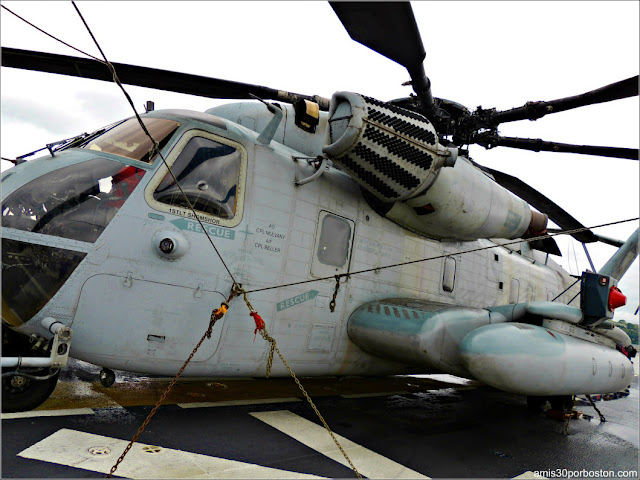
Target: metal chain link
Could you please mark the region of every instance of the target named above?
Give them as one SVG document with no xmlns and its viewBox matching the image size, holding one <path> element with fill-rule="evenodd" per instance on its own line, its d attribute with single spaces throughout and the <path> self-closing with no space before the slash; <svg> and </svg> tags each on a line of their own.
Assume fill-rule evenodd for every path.
<svg viewBox="0 0 640 480">
<path fill-rule="evenodd" d="M 293 379 L 317 416 L 352 469 L 356 474 L 358 478 L 363 478 L 345 451 L 329 426 L 306 391 L 278 348 L 275 339 L 269 335 L 264 324 L 259 330 L 264 340 L 270 342 L 270 349 L 267 361 L 266 372 L 266 377 L 269 378 L 271 371 L 273 360 L 274 352 L 277 353 Z M 247 297 L 247 292 L 239 285 L 233 289 L 236 294 L 241 293 L 251 313 L 257 313 L 252 306 Z M 339 275 L 336 275 L 337 284 L 335 296 L 337 293 L 339 285 Z"/>
<path fill-rule="evenodd" d="M 588 399 L 592 406 L 598 414 L 600 418 L 601 423 L 607 422 L 606 421 L 606 419 L 597 407 L 594 402 L 592 398 L 589 394 L 585 394 L 586 398 Z"/>
<path fill-rule="evenodd" d="M 340 451 L 349 464 L 351 468 L 356 474 L 358 478 L 362 478 L 362 476 L 354 465 L 329 426 L 323 417 L 295 374 L 276 345 L 276 340 L 268 334 L 265 327 L 260 331 L 262 338 L 270 343 L 270 352 L 267 364 L 267 377 L 269 376 L 272 364 L 274 350 L 277 353 L 293 379 L 308 402 L 315 413 L 318 417 Z"/>
<path fill-rule="evenodd" d="M 340 284 L 340 276 L 342 275 L 335 275 L 336 283 L 335 290 L 332 299 L 329 304 L 330 310 L 333 314 L 334 310 L 335 312 L 337 293 L 338 295 Z"/>
<path fill-rule="evenodd" d="M 209 325 L 207 330 L 204 334 L 178 372 L 174 378 L 170 383 L 145 420 L 114 465 L 112 467 L 110 471 L 105 478 L 111 478 L 112 475 L 116 470 L 134 444 L 145 429 L 151 419 L 155 414 L 161 404 L 165 399 L 192 359 L 206 338 L 211 338 L 212 331 L 216 322 L 220 317 L 214 314 L 219 310 L 214 310 L 211 316 Z M 228 304 L 236 294 L 235 285 L 226 303 Z"/>
</svg>

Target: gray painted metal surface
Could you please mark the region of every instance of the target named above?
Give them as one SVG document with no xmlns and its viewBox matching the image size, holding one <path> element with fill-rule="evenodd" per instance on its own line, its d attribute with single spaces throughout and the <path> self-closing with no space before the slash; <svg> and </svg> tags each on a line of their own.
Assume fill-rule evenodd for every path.
<svg viewBox="0 0 640 480">
<path fill-rule="evenodd" d="M 86 257 L 34 318 L 15 328 L 23 333 L 51 337 L 40 321 L 49 316 L 74 329 L 71 356 L 103 367 L 165 375 L 175 374 L 208 326 L 211 313 L 230 293 L 233 281 L 210 245 L 211 239 L 236 281 L 250 290 L 287 285 L 249 294 L 251 303 L 261 316 L 297 375 L 384 375 L 437 369 L 466 376 L 469 366 L 460 361 L 460 341 L 478 326 L 497 333 L 495 322 L 510 320 L 503 310 L 486 308 L 514 303 L 544 310 L 543 314 L 572 322 L 577 313 L 571 307 L 540 304 L 560 294 L 558 303 L 568 303 L 579 292 L 572 276 L 525 243 L 501 246 L 504 240 L 436 241 L 416 234 L 376 214 L 362 196 L 355 180 L 333 165 L 313 182 L 296 187 L 296 170 L 302 178 L 313 175 L 315 168 L 293 158 L 320 154 L 327 115 L 321 114 L 317 133 L 305 132 L 295 126 L 293 110 L 286 106 L 268 145 L 257 140 L 273 117 L 263 105 L 243 104 L 215 108 L 206 113 L 161 110 L 147 113 L 147 117 L 173 119 L 181 124 L 163 150 L 169 164 L 174 164 L 191 138 L 203 138 L 236 150 L 240 161 L 233 218 L 198 213 L 201 224 L 187 208 L 158 202 L 153 195 L 168 171 L 159 158 L 149 164 L 102 152 L 74 148 L 24 163 L 3 177 L 3 198 L 45 173 L 100 157 L 145 171 L 143 178 L 94 243 L 3 227 L 2 238 L 86 253 Z M 255 337 L 255 325 L 241 299 L 236 299 L 185 371 L 184 376 L 264 376 L 269 344 Z M 323 254 L 323 226 L 327 218 L 342 219 L 346 233 L 343 237 L 344 261 L 336 265 Z M 419 315 L 418 324 L 367 311 L 369 305 L 383 305 L 388 298 L 403 299 L 408 316 Z M 455 261 L 453 284 L 443 289 L 446 259 Z M 367 271 L 347 278 L 335 294 L 335 279 L 318 279 L 355 271 Z M 275 361 L 271 374 L 276 377 L 290 374 L 283 365 Z M 160 249 L 158 240 L 171 239 L 175 248 L 169 254 Z M 427 354 L 415 363 L 420 347 L 415 339 L 428 343 Z M 421 329 L 437 331 L 439 341 L 418 334 Z M 438 305 L 441 311 L 426 313 L 424 305 Z M 567 345 L 579 345 L 563 332 Z M 216 112 L 233 117 L 227 120 L 211 114 Z M 578 361 L 578 355 L 569 355 L 567 362 Z M 518 291 L 511 291 L 512 280 L 517 282 Z M 608 354 L 624 358 L 610 347 Z M 412 336 L 411 348 L 402 340 Z M 468 165 L 461 157 L 455 165 Z M 327 308 L 335 299 L 335 312 Z"/>
</svg>

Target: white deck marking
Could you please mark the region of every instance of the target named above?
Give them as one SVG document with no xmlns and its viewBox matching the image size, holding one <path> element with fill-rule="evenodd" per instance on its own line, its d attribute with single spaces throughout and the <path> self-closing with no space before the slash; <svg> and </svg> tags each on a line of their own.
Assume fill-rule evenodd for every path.
<svg viewBox="0 0 640 480">
<path fill-rule="evenodd" d="M 353 394 L 349 394 L 341 395 L 342 398 L 358 398 L 379 397 L 384 396 L 403 395 L 410 393 L 407 391 L 397 391 L 395 392 L 383 392 L 371 393 Z"/>
<path fill-rule="evenodd" d="M 518 479 L 523 480 L 538 479 L 543 478 L 540 476 L 535 474 L 531 471 L 527 471 L 515 477 L 513 477 L 514 480 Z"/>
<path fill-rule="evenodd" d="M 409 375 L 409 377 L 421 378 L 430 379 L 441 382 L 455 384 L 464 385 L 468 385 L 473 383 L 475 381 L 468 379 L 464 378 L 455 376 L 450 374 L 417 374 L 415 375 Z"/>
<path fill-rule="evenodd" d="M 312 475 L 283 470 L 177 450 L 135 443 L 116 471 L 115 475 L 131 478 L 188 478 L 211 479 L 215 478 L 236 479 L 264 479 L 325 478 Z M 67 429 L 62 429 L 18 454 L 23 457 L 107 474 L 127 445 L 128 441 Z M 89 452 L 89 448 L 101 454 L 95 455 Z M 154 447 L 146 451 L 143 447 Z"/>
<path fill-rule="evenodd" d="M 79 408 L 77 409 L 42 410 L 35 410 L 22 412 L 8 413 L 1 413 L 1 420 L 23 418 L 39 417 L 50 416 L 56 416 L 79 415 L 96 414 L 91 408 Z"/>
<path fill-rule="evenodd" d="M 324 427 L 320 426 L 289 411 L 277 411 L 252 412 L 251 415 L 324 455 L 350 468 L 348 463 Z M 430 478 L 408 468 L 381 455 L 365 448 L 339 435 L 334 434 L 355 466 L 361 474 L 370 478 L 389 479 L 405 479 Z"/>
<path fill-rule="evenodd" d="M 292 397 L 286 398 L 255 399 L 251 400 L 236 400 L 213 402 L 205 402 L 183 403 L 177 405 L 183 408 L 196 408 L 211 407 L 234 406 L 238 406 L 260 404 L 280 403 L 297 402 L 302 401 L 298 398 Z"/>
</svg>

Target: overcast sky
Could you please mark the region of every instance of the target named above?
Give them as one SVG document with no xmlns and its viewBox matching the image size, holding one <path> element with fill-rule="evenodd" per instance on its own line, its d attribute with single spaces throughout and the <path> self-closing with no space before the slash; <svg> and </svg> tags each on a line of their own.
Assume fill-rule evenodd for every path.
<svg viewBox="0 0 640 480">
<path fill-rule="evenodd" d="M 251 83 L 300 93 L 330 97 L 337 90 L 353 91 L 384 100 L 407 96 L 411 88 L 400 86 L 409 76 L 402 67 L 350 39 L 327 2 L 168 2 L 80 2 L 76 2 L 109 60 Z M 508 109 L 535 100 L 549 100 L 582 93 L 639 74 L 639 2 L 479 2 L 446 2 L 424 1 L 412 4 L 426 50 L 425 69 L 432 82 L 433 96 L 458 101 L 473 110 L 478 106 Z M 119 88 L 111 83 L 1 68 L 1 155 L 9 159 L 42 147 L 47 143 L 87 132 L 133 114 Z M 473 145 L 470 156 L 480 164 L 515 175 L 559 204 L 587 227 L 638 216 L 639 184 L 638 162 L 571 154 L 539 153 L 503 148 L 489 150 Z M 568 143 L 639 148 L 639 105 L 637 97 L 551 115 L 534 122 L 524 121 L 501 125 L 501 134 Z M 84 51 L 100 55 L 70 2 L 4 1 L 4 5 L 41 28 Z M 1 46 L 72 55 L 80 55 L 1 10 Z M 202 111 L 223 102 L 219 101 L 131 86 L 126 88 L 140 112 L 146 100 L 153 100 L 158 108 L 184 108 Z M 639 321 L 632 315 L 638 305 L 638 260 L 619 285 L 630 301 L 627 307 L 617 310 L 616 319 Z M 557 239 L 564 256 L 557 261 L 575 275 L 589 266 L 581 245 L 571 240 Z M 635 222 L 599 229 L 595 232 L 625 240 L 639 224 Z M 598 270 L 616 249 L 605 245 L 588 246 Z M 11 165 L 2 161 L 3 171 Z"/>
</svg>

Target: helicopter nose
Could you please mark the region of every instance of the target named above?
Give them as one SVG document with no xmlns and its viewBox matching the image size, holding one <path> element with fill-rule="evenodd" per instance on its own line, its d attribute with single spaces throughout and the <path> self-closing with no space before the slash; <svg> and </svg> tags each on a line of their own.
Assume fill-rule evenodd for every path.
<svg viewBox="0 0 640 480">
<path fill-rule="evenodd" d="M 82 260 L 95 242 L 122 206 L 145 174 L 145 170 L 91 154 L 84 154 L 88 160 L 41 173 L 42 165 L 37 160 L 15 167 L 19 169 L 10 180 L 18 186 L 2 201 L 2 320 L 14 326 L 18 326 L 30 320 L 59 290 Z M 69 243 L 57 241 L 54 237 L 62 238 L 84 243 L 83 252 L 67 249 Z"/>
<path fill-rule="evenodd" d="M 2 320 L 13 326 L 19 326 L 33 318 L 59 290 L 86 255 L 85 253 L 9 239 L 2 237 Z"/>
</svg>

